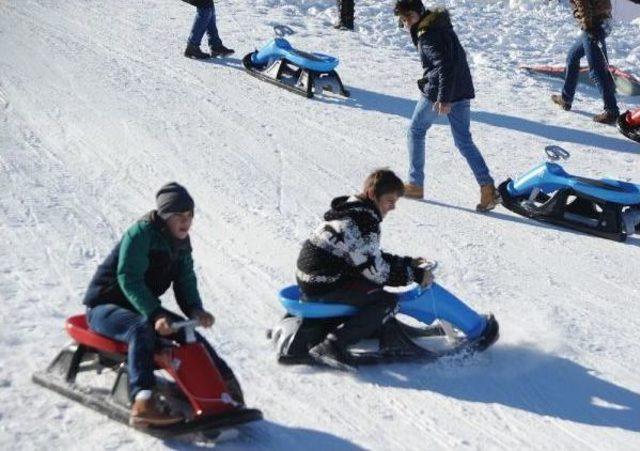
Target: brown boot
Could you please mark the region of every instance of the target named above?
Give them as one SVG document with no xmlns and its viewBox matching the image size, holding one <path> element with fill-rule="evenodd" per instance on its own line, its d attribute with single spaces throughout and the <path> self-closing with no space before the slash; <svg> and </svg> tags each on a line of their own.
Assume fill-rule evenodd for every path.
<svg viewBox="0 0 640 451">
<path fill-rule="evenodd" d="M 599 123 L 611 125 L 616 123 L 618 115 L 615 114 L 607 111 L 601 112 L 603 113 L 598 114 L 593 117 L 593 121 Z"/>
<path fill-rule="evenodd" d="M 169 426 L 180 422 L 184 419 L 182 416 L 164 413 L 162 412 L 155 406 L 153 397 L 150 399 L 138 399 L 133 402 L 130 415 L 130 425 L 137 427 L 146 427 L 153 426 L 158 427 Z"/>
<path fill-rule="evenodd" d="M 480 203 L 476 206 L 476 210 L 480 212 L 486 212 L 494 209 L 499 202 L 500 201 L 498 192 L 493 184 L 487 184 L 485 185 L 481 185 L 481 196 Z"/>
<path fill-rule="evenodd" d="M 552 101 L 556 104 L 560 106 L 563 110 L 567 111 L 571 110 L 572 104 L 566 101 L 565 101 L 561 95 L 559 95 L 555 94 L 551 96 Z"/>
<path fill-rule="evenodd" d="M 408 183 L 409 184 L 404 184 L 404 197 L 411 199 L 423 199 L 424 197 L 424 191 L 422 186 L 420 186 Z"/>
</svg>

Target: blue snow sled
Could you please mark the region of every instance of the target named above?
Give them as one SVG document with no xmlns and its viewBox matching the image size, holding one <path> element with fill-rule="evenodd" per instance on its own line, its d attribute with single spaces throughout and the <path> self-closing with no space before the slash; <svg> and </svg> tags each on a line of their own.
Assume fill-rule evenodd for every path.
<svg viewBox="0 0 640 451">
<path fill-rule="evenodd" d="M 441 325 L 433 325 L 436 320 L 448 325 L 449 334 L 453 334 L 453 327 L 462 335 L 461 346 L 472 345 L 479 350 L 485 349 L 496 341 L 499 335 L 498 324 L 493 315 L 479 315 L 454 295 L 434 282 L 429 289 L 423 290 L 419 287 L 399 295 L 399 313 L 412 317 L 425 325 L 420 327 L 410 326 L 394 318 L 386 322 L 380 333 L 380 350 L 352 354 L 351 358 L 361 364 L 403 360 L 421 359 L 426 356 L 431 359 L 441 356 L 435 352 L 427 350 L 415 344 L 412 338 L 447 334 Z M 323 340 L 328 333 L 351 316 L 357 313 L 359 309 L 351 305 L 318 301 L 308 302 L 301 300 L 299 288 L 295 285 L 283 288 L 279 293 L 279 299 L 287 314 L 269 334 L 275 345 L 280 363 L 308 363 L 308 349 Z"/>
<path fill-rule="evenodd" d="M 510 210 L 523 216 L 564 226 L 587 233 L 606 238 L 623 241 L 636 230 L 624 220 L 633 210 L 640 209 L 640 185 L 609 179 L 590 179 L 569 174 L 557 163 L 545 162 L 535 167 L 515 180 L 509 179 L 502 183 L 498 189 L 504 206 Z"/>
<path fill-rule="evenodd" d="M 279 37 L 270 41 L 259 50 L 247 54 L 243 59 L 243 64 L 247 72 L 258 78 L 309 98 L 313 97 L 314 92 L 319 93 L 325 90 L 348 97 L 349 95 L 335 69 L 339 63 L 338 58 L 320 53 L 310 53 L 295 49 L 286 39 Z"/>
</svg>

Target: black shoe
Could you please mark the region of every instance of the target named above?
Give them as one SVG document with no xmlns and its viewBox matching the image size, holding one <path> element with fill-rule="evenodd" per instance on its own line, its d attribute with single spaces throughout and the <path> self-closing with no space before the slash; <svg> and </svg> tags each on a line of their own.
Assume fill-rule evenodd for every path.
<svg viewBox="0 0 640 451">
<path fill-rule="evenodd" d="M 184 53 L 184 56 L 190 58 L 200 60 L 207 59 L 211 57 L 211 55 L 201 51 L 199 47 L 194 45 L 189 44 L 186 49 Z"/>
<path fill-rule="evenodd" d="M 345 31 L 353 31 L 354 29 L 354 25 L 352 24 L 340 22 L 337 22 L 337 23 L 333 25 L 333 28 L 338 30 Z"/>
<path fill-rule="evenodd" d="M 473 348 L 478 351 L 483 351 L 492 345 L 498 340 L 499 336 L 499 325 L 493 314 L 485 315 L 486 323 L 485 328 L 481 334 L 473 343 Z"/>
<path fill-rule="evenodd" d="M 342 371 L 355 372 L 355 368 L 351 364 L 349 356 L 333 340 L 325 339 L 324 341 L 313 347 L 308 352 L 310 357 L 316 362 Z"/>
<path fill-rule="evenodd" d="M 225 57 L 230 55 L 236 52 L 232 49 L 228 48 L 221 44 L 222 45 L 216 46 L 212 46 L 210 47 L 211 55 L 212 57 L 216 57 L 220 56 Z"/>
<path fill-rule="evenodd" d="M 612 112 L 606 111 L 603 112 L 599 114 L 598 114 L 593 117 L 593 121 L 599 123 L 610 125 L 612 125 L 616 123 L 618 116 L 618 114 Z"/>
</svg>

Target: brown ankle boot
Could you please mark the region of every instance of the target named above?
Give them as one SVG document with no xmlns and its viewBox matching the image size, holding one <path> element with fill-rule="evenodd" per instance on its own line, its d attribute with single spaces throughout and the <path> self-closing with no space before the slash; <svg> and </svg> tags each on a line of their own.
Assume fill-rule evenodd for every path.
<svg viewBox="0 0 640 451">
<path fill-rule="evenodd" d="M 160 427 L 172 425 L 182 421 L 184 419 L 182 416 L 164 413 L 162 412 L 155 406 L 153 398 L 144 400 L 140 399 L 134 401 L 131 409 L 130 418 L 130 425 L 137 427 L 147 427 L 151 426 Z"/>
<path fill-rule="evenodd" d="M 404 184 L 404 197 L 411 199 L 423 199 L 424 197 L 424 191 L 422 186 L 420 186 L 408 183 L 409 184 Z"/>
<path fill-rule="evenodd" d="M 615 114 L 607 111 L 605 111 L 599 114 L 598 114 L 593 117 L 593 121 L 599 123 L 606 124 L 610 125 L 616 123 L 618 115 Z"/>
<path fill-rule="evenodd" d="M 488 184 L 484 185 L 481 185 L 481 196 L 480 203 L 476 206 L 476 210 L 480 212 L 486 212 L 490 210 L 494 209 L 499 202 L 499 195 L 494 185 L 492 184 Z"/>
<path fill-rule="evenodd" d="M 571 110 L 572 104 L 566 101 L 565 101 L 561 95 L 560 95 L 555 94 L 551 96 L 552 101 L 556 104 L 563 108 L 566 112 L 567 111 Z"/>
</svg>

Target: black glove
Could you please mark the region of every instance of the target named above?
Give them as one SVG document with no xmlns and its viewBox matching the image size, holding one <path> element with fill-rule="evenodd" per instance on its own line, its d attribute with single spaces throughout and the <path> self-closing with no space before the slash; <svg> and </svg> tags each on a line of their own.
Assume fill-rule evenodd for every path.
<svg viewBox="0 0 640 451">
<path fill-rule="evenodd" d="M 420 78 L 422 79 L 417 80 L 417 84 L 420 91 L 423 92 L 424 86 L 426 85 L 427 81 L 425 78 Z"/>
</svg>

